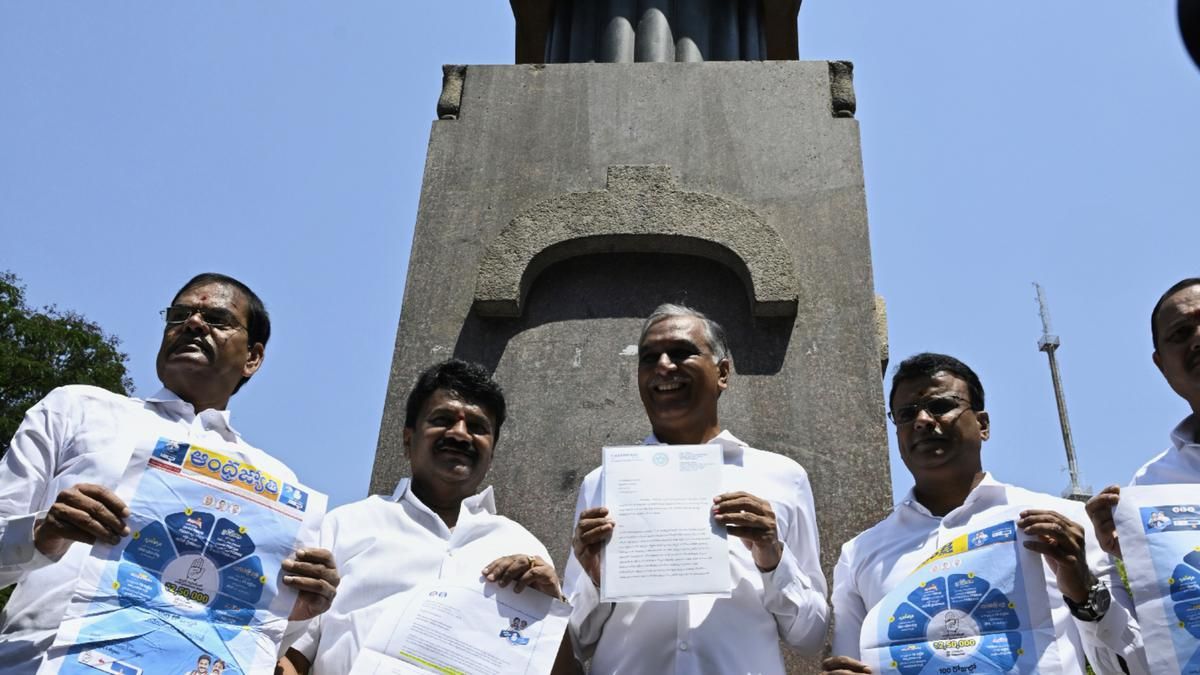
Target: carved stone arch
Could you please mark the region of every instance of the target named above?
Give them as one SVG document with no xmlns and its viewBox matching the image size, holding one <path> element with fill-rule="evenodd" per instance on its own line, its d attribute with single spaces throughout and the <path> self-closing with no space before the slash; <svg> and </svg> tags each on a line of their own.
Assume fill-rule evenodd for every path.
<svg viewBox="0 0 1200 675">
<path fill-rule="evenodd" d="M 680 190 L 667 166 L 609 166 L 606 190 L 563 194 L 538 203 L 515 216 L 488 247 L 480 264 L 473 305 L 480 316 L 520 317 L 527 292 L 535 279 L 547 266 L 575 256 L 607 252 L 662 252 L 695 255 L 713 260 L 730 268 L 743 281 L 755 316 L 794 316 L 798 300 L 798 287 L 787 245 L 761 215 L 732 201 L 710 194 Z"/>
</svg>

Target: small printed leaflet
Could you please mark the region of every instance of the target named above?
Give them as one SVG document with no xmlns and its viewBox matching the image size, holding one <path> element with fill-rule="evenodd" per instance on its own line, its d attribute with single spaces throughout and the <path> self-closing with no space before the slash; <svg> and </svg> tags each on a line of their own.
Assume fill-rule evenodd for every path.
<svg viewBox="0 0 1200 675">
<path fill-rule="evenodd" d="M 602 499 L 617 527 L 601 555 L 601 601 L 611 601 L 680 599 L 692 596 L 728 597 L 732 588 L 726 527 L 717 524 L 712 515 L 713 498 L 722 492 L 723 453 L 720 444 L 605 447 L 603 453 Z"/>
<path fill-rule="evenodd" d="M 48 660 L 38 673 L 147 675 L 220 672 L 224 675 L 270 672 L 297 592 L 281 584 L 281 563 L 299 547 L 315 543 L 326 496 L 267 474 L 249 464 L 233 444 L 216 450 L 163 438 L 137 449 L 117 491 L 133 513 L 126 521 L 132 533 L 115 546 L 97 543 L 84 567 Z"/>
<path fill-rule="evenodd" d="M 1126 571 L 1142 630 L 1147 657 L 1152 672 L 1200 675 L 1200 487 L 1194 484 L 1123 487 L 1114 517 Z"/>
<path fill-rule="evenodd" d="M 1016 514 L 1008 513 L 1011 518 L 990 525 L 974 522 L 970 526 L 944 531 L 941 547 L 866 615 L 860 638 L 863 659 L 875 672 L 905 675 L 953 675 L 961 673 L 1061 673 L 1060 661 L 1054 645 L 1055 635 L 1049 608 L 1044 568 L 1039 555 L 1022 548 L 1022 535 L 1015 526 Z"/>
<path fill-rule="evenodd" d="M 530 588 L 519 594 L 479 581 L 458 580 L 425 583 L 392 598 L 369 634 L 351 670 L 351 675 L 392 675 L 406 673 L 439 673 L 445 675 L 506 675 L 516 673 L 535 675 L 550 672 L 566 630 L 570 609 L 568 605 Z"/>
</svg>

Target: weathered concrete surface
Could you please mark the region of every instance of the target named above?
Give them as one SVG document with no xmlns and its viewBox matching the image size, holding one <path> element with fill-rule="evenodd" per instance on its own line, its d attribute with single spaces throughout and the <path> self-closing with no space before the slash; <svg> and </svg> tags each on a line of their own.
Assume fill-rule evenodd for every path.
<svg viewBox="0 0 1200 675">
<path fill-rule="evenodd" d="M 502 512 L 523 523 L 544 541 L 560 566 L 568 549 L 576 491 L 583 475 L 599 463 L 601 446 L 636 442 L 649 432 L 636 389 L 636 342 L 641 318 L 662 301 L 683 301 L 713 315 L 729 329 L 737 371 L 720 407 L 723 425 L 756 447 L 790 455 L 808 469 L 815 492 L 825 570 L 830 572 L 842 541 L 883 517 L 891 503 L 876 317 L 857 121 L 835 115 L 827 62 L 750 63 L 510 66 L 467 66 L 457 119 L 434 121 L 372 488 L 387 493 L 407 470 L 401 446 L 404 398 L 416 374 L 433 362 L 455 355 L 487 363 L 508 392 L 511 418 L 502 431 L 490 477 Z M 737 224 L 757 221 L 787 255 L 797 291 L 794 316 L 756 316 L 740 259 L 658 247 L 653 236 L 641 240 L 642 251 L 577 248 L 572 255 L 551 260 L 529 277 L 518 317 L 482 316 L 474 308 L 484 258 L 518 216 L 577 194 L 613 193 L 608 181 L 610 167 L 668 166 L 674 190 L 732 204 L 755 218 L 687 223 L 726 245 L 738 241 Z M 578 215 L 568 243 L 589 236 L 585 212 Z M 514 258 L 512 265 L 536 265 L 537 255 Z"/>
</svg>

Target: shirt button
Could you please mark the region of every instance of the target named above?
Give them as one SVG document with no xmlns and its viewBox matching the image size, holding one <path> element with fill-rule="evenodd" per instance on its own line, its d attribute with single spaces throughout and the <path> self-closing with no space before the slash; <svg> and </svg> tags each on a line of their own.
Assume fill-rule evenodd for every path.
<svg viewBox="0 0 1200 675">
<path fill-rule="evenodd" d="M 679 645 L 679 649 L 682 651 L 686 651 L 689 649 L 689 645 L 687 641 L 680 641 Z"/>
</svg>

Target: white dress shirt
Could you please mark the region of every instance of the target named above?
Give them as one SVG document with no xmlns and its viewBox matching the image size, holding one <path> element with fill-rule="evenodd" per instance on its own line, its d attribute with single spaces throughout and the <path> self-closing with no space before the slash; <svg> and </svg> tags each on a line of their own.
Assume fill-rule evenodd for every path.
<svg viewBox="0 0 1200 675">
<path fill-rule="evenodd" d="M 456 526 L 452 529 L 410 491 L 410 478 L 401 480 L 391 498 L 376 496 L 340 507 L 327 514 L 322 526 L 321 546 L 332 551 L 342 578 L 331 609 L 310 622 L 307 632 L 291 646 L 309 659 L 315 675 L 343 675 L 349 672 L 363 642 L 385 608 L 385 600 L 425 582 L 441 579 L 459 579 L 482 583 L 481 570 L 495 559 L 512 554 L 535 555 L 551 562 L 546 548 L 521 525 L 497 514 L 491 486 L 462 502 Z M 531 588 L 522 592 L 539 592 Z"/>
<path fill-rule="evenodd" d="M 1188 415 L 1171 433 L 1172 447 L 1161 453 L 1138 470 L 1133 477 L 1132 485 L 1144 485 L 1200 483 L 1200 445 L 1197 441 L 1197 425 L 1200 421 L 1196 415 Z"/>
<path fill-rule="evenodd" d="M 645 673 L 657 675 L 672 673 L 784 673 L 779 639 L 808 652 L 819 650 L 826 632 L 828 610 L 825 579 L 820 569 L 818 537 L 812 493 L 805 470 L 789 457 L 748 447 L 725 430 L 710 442 L 723 446 L 723 492 L 743 491 L 771 502 L 784 550 L 779 565 L 772 572 L 760 573 L 742 539 L 728 537 L 731 573 L 734 587 L 730 598 L 694 598 L 672 601 L 600 603 L 598 590 L 572 553 L 566 569 L 564 590 L 573 607 L 570 629 L 583 656 L 591 656 L 591 673 Z M 602 505 L 601 467 L 590 472 L 582 483 L 575 516 L 576 523 L 582 510 Z M 660 444 L 652 435 L 644 443 Z"/>
<path fill-rule="evenodd" d="M 1075 620 L 1064 602 L 1054 573 L 1046 565 L 1047 588 L 1059 655 L 1069 672 L 1084 673 L 1085 654 L 1097 673 L 1123 673 L 1117 655 L 1125 660 L 1131 673 L 1147 673 L 1142 646 L 1141 631 L 1131 612 L 1132 603 L 1112 562 L 1099 548 L 1083 504 L 1003 484 L 987 474 L 962 505 L 942 517 L 934 516 L 916 499 L 912 489 L 887 518 L 844 544 L 834 572 L 833 606 L 834 616 L 833 654 L 860 659 L 860 631 L 867 613 L 947 541 L 945 531 L 975 522 L 987 524 L 990 516 L 1013 505 L 1055 511 L 1084 527 L 1088 565 L 1097 577 L 1107 582 L 1113 599 L 1110 609 L 1098 623 Z"/>
<path fill-rule="evenodd" d="M 230 425 L 228 411 L 206 410 L 196 415 L 192 406 L 165 388 L 147 399 L 128 398 L 96 387 L 75 385 L 55 389 L 27 412 L 0 464 L 0 587 L 15 583 L 19 584 L 0 617 L 0 666 L 5 674 L 35 673 L 47 648 L 51 645 L 91 546 L 76 543 L 57 563 L 37 552 L 33 545 L 33 528 L 37 519 L 44 516 L 61 491 L 83 482 L 115 487 L 132 459 L 135 448 L 148 454 L 160 436 L 200 445 L 235 445 L 255 466 L 288 481 L 296 481 L 293 471 L 264 452 L 245 443 Z"/>
</svg>

